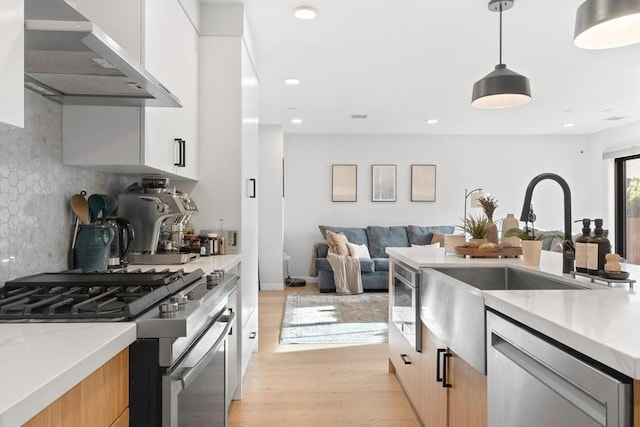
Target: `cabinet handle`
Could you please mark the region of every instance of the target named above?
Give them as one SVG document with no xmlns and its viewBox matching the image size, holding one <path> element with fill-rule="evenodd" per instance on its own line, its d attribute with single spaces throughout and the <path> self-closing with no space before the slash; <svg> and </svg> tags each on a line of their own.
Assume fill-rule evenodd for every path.
<svg viewBox="0 0 640 427">
<path fill-rule="evenodd" d="M 447 351 L 443 356 L 443 382 L 442 386 L 445 388 L 450 388 L 453 386 L 447 382 L 447 373 L 448 369 L 447 364 L 447 359 L 453 355 Z"/>
<path fill-rule="evenodd" d="M 186 167 L 186 140 L 183 140 L 182 138 L 181 143 L 182 154 L 181 157 L 181 167 Z"/>
<path fill-rule="evenodd" d="M 254 178 L 252 178 L 248 180 L 250 181 L 251 187 L 249 190 L 249 198 L 256 198 L 256 179 Z"/>
<path fill-rule="evenodd" d="M 446 352 L 446 349 L 440 348 L 438 349 L 437 350 L 437 357 L 436 376 L 436 381 L 439 382 L 443 382 L 443 378 L 441 375 L 441 371 L 440 364 L 441 354 Z"/>
<path fill-rule="evenodd" d="M 174 166 L 183 167 L 187 166 L 186 165 L 186 141 L 181 138 L 174 138 L 174 143 L 175 141 L 178 145 L 178 158 L 177 163 L 175 160 L 174 162 Z"/>
<path fill-rule="evenodd" d="M 409 365 L 411 364 L 411 360 L 409 359 L 407 354 L 400 354 L 401 357 L 405 365 Z"/>
<path fill-rule="evenodd" d="M 250 339 L 255 339 L 257 335 L 257 332 L 251 332 L 249 338 Z"/>
</svg>

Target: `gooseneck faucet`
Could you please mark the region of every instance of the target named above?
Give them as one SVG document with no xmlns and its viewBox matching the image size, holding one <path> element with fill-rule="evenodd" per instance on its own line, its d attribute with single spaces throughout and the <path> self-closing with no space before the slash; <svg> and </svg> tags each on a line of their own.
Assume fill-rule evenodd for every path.
<svg viewBox="0 0 640 427">
<path fill-rule="evenodd" d="M 566 181 L 558 175 L 553 173 L 542 173 L 531 180 L 526 190 L 520 221 L 528 222 L 531 206 L 531 202 L 533 191 L 536 186 L 540 181 L 548 179 L 555 181 L 561 186 L 564 196 L 564 231 L 563 254 L 563 273 L 570 273 L 573 269 L 574 250 L 573 247 L 571 228 L 572 224 L 571 203 L 571 194 L 570 189 Z"/>
</svg>

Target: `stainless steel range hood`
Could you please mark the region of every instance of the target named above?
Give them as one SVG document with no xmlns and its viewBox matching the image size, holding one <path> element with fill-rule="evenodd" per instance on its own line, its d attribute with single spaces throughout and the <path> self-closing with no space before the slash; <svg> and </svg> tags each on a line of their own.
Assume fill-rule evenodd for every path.
<svg viewBox="0 0 640 427">
<path fill-rule="evenodd" d="M 63 0 L 25 0 L 25 86 L 53 100 L 64 104 L 126 106 L 148 106 L 181 107 L 180 100 L 156 79 L 104 32 Z"/>
</svg>

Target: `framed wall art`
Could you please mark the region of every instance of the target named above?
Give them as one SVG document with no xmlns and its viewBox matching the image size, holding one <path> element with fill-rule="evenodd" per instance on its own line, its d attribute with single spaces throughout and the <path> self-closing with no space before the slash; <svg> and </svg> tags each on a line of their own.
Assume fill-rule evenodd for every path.
<svg viewBox="0 0 640 427">
<path fill-rule="evenodd" d="M 396 165 L 372 165 L 372 201 L 377 202 L 396 202 Z"/>
<path fill-rule="evenodd" d="M 332 202 L 357 202 L 357 165 L 345 164 L 334 164 L 332 167 Z"/>
<path fill-rule="evenodd" d="M 411 167 L 411 201 L 418 202 L 434 202 L 436 199 L 436 165 L 423 165 L 413 164 Z"/>
</svg>

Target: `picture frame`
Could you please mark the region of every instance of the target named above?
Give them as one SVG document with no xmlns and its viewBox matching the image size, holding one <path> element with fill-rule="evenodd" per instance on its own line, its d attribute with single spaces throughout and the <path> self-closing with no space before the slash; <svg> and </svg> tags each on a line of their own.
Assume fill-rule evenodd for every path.
<svg viewBox="0 0 640 427">
<path fill-rule="evenodd" d="M 377 165 L 372 165 L 372 202 L 396 202 L 396 165 L 388 164 L 379 164 Z"/>
<path fill-rule="evenodd" d="M 332 202 L 357 202 L 357 165 L 353 164 L 334 164 L 332 167 Z"/>
<path fill-rule="evenodd" d="M 422 164 L 411 164 L 411 202 L 436 202 L 436 165 Z"/>
</svg>

